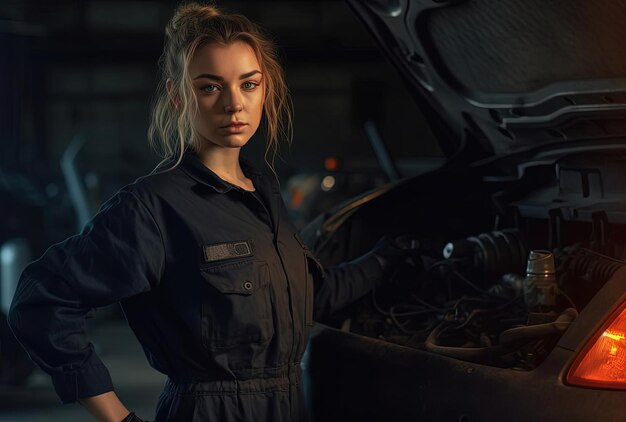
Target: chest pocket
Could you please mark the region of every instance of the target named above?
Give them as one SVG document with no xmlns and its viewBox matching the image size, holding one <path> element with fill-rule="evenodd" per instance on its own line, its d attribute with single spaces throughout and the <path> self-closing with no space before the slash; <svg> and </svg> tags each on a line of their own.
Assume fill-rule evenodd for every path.
<svg viewBox="0 0 626 422">
<path fill-rule="evenodd" d="M 270 292 L 269 268 L 267 262 L 255 260 L 245 260 L 201 269 L 201 274 L 205 283 L 202 301 L 202 338 L 204 346 L 210 350 L 227 348 L 249 343 L 263 343 L 269 341 L 274 333 Z"/>
</svg>

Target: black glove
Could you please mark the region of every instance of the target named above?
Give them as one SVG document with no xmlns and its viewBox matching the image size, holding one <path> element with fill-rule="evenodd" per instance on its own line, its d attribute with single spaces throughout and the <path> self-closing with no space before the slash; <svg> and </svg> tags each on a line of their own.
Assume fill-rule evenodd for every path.
<svg viewBox="0 0 626 422">
<path fill-rule="evenodd" d="M 144 421 L 138 417 L 136 416 L 134 412 L 130 412 L 130 414 L 125 417 L 121 422 L 147 422 L 149 421 Z"/>
<path fill-rule="evenodd" d="M 419 243 L 418 241 L 407 236 L 401 236 L 394 238 L 387 236 L 383 236 L 376 244 L 370 252 L 377 258 L 384 272 L 394 269 L 401 265 L 409 258 L 416 259 L 419 255 Z"/>
</svg>

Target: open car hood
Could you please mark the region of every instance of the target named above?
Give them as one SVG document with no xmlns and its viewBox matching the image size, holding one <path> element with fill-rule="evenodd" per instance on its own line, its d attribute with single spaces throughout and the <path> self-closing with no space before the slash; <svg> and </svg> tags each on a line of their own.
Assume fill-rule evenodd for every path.
<svg viewBox="0 0 626 422">
<path fill-rule="evenodd" d="M 616 141 L 626 135 L 626 3 L 611 0 L 346 0 L 367 26 L 407 83 L 415 99 L 431 124 L 445 154 L 449 157 L 456 155 L 471 160 L 504 155 L 539 146 L 569 143 L 592 143 L 600 139 Z"/>
</svg>

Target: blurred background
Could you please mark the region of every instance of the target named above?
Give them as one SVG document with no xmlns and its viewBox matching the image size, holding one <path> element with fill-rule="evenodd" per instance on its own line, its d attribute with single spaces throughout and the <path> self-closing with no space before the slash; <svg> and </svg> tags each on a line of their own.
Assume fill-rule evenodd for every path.
<svg viewBox="0 0 626 422">
<path fill-rule="evenodd" d="M 48 246 L 76 233 L 107 198 L 121 187 L 153 169 L 160 159 L 148 146 L 146 135 L 152 97 L 158 82 L 158 61 L 163 45 L 163 29 L 177 2 L 151 0 L 59 0 L 50 2 L 2 0 L 0 8 L 0 421 L 88 420 L 86 412 L 78 405 L 61 406 L 46 375 L 33 367 L 9 331 L 4 320 L 19 273 L 28 262 L 39 257 Z M 229 12 L 240 12 L 267 29 L 280 47 L 295 110 L 294 137 L 291 147 L 284 145 L 277 166 L 285 201 L 298 227 L 349 198 L 401 176 L 409 176 L 439 166 L 443 157 L 425 122 L 393 68 L 386 61 L 363 26 L 343 1 L 223 1 L 216 4 Z M 151 419 L 165 377 L 150 368 L 117 306 L 98 311 L 88 325 L 94 344 L 111 371 L 118 393 L 126 405 L 144 418 Z M 243 153 L 260 167 L 264 166 L 263 139 L 255 135 Z M 381 164 L 381 151 L 388 151 L 397 174 Z"/>
</svg>

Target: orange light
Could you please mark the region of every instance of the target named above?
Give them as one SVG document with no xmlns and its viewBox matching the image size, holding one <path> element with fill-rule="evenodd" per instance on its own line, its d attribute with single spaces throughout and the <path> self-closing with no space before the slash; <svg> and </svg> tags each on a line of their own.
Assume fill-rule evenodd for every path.
<svg viewBox="0 0 626 422">
<path fill-rule="evenodd" d="M 299 208 L 302 204 L 304 200 L 304 196 L 302 192 L 296 189 L 292 191 L 291 203 L 291 207 L 295 209 Z"/>
<path fill-rule="evenodd" d="M 325 159 L 325 163 L 324 164 L 327 171 L 334 171 L 338 170 L 339 166 L 339 159 L 336 157 L 331 156 Z"/>
<path fill-rule="evenodd" d="M 616 310 L 593 338 L 588 342 L 586 346 L 578 356 L 568 373 L 566 379 L 569 384 L 588 387 L 619 389 L 626 389 L 626 302 Z"/>
</svg>

